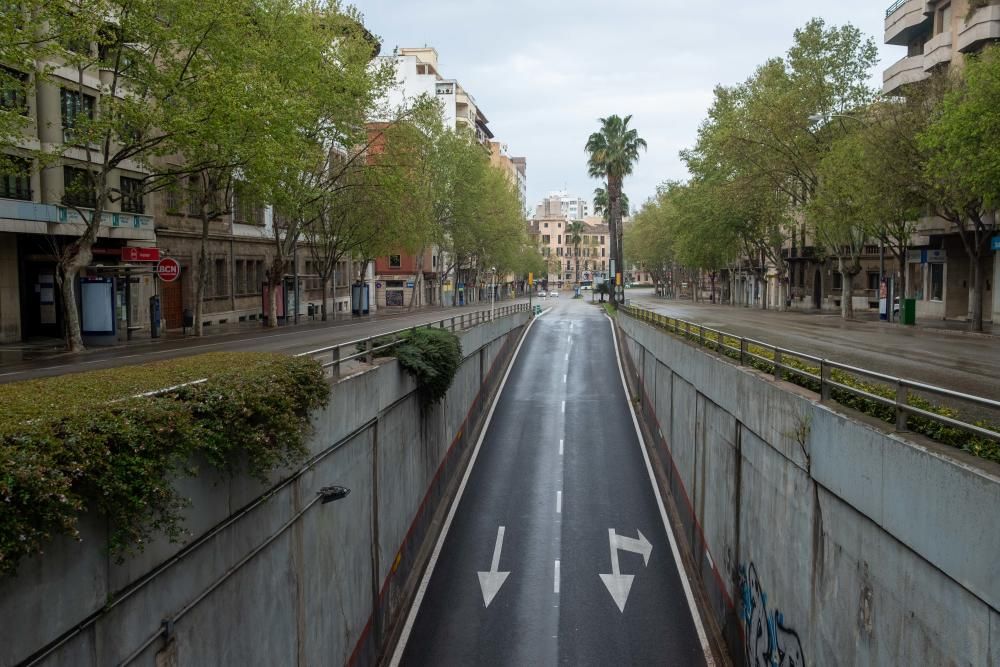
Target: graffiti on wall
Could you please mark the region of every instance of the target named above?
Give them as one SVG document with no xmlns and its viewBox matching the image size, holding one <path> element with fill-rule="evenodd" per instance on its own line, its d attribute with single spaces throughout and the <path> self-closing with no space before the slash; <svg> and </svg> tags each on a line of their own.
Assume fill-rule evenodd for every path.
<svg viewBox="0 0 1000 667">
<path fill-rule="evenodd" d="M 772 612 L 767 609 L 767 595 L 762 588 L 754 563 L 752 562 L 747 566 L 741 566 L 739 572 L 740 578 L 739 585 L 742 601 L 740 616 L 744 623 L 746 665 L 754 667 L 804 667 L 805 659 L 800 639 L 796 631 L 787 626 L 782 613 L 776 609 Z"/>
</svg>

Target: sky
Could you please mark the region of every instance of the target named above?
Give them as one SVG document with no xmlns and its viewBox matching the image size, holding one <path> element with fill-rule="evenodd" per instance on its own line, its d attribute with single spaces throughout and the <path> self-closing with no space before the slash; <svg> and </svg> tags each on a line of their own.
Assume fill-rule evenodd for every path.
<svg viewBox="0 0 1000 667">
<path fill-rule="evenodd" d="M 508 145 L 511 155 L 526 157 L 529 209 L 551 191 L 564 189 L 589 200 L 599 183 L 587 175 L 584 144 L 603 116 L 633 114 L 632 125 L 649 144 L 631 176 L 625 180 L 625 191 L 635 207 L 655 193 L 656 185 L 666 180 L 686 178 L 687 172 L 677 153 L 695 143 L 697 130 L 711 103 L 715 85 L 741 83 L 767 58 L 783 55 L 791 45 L 794 30 L 816 16 L 833 25 L 852 23 L 877 42 L 881 61 L 872 75 L 872 86 L 881 86 L 881 71 L 904 55 L 900 48 L 882 44 L 885 9 L 891 0 L 877 4 L 869 0 L 764 0 L 738 1 L 622 0 L 600 3 L 587 0 L 436 0 L 355 0 L 369 30 L 382 39 L 382 54 L 391 54 L 394 47 L 434 46 L 438 51 L 442 76 L 457 79 L 484 112 L 497 139 Z"/>
</svg>

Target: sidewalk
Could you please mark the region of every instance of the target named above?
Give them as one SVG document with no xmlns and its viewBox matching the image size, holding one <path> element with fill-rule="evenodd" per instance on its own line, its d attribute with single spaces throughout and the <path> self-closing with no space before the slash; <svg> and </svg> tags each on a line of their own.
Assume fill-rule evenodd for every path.
<svg viewBox="0 0 1000 667">
<path fill-rule="evenodd" d="M 897 322 L 880 321 L 878 313 L 868 312 L 855 313 L 855 321 L 870 323 L 882 327 L 890 327 L 907 329 L 911 328 L 922 329 L 977 336 L 995 337 L 1000 336 L 1000 327 L 995 326 L 992 322 L 983 321 L 983 332 L 974 332 L 969 330 L 969 323 L 961 320 L 952 320 L 918 319 L 914 325 L 901 325 Z"/>
<path fill-rule="evenodd" d="M 94 345 L 79 353 L 71 353 L 65 350 L 62 339 L 47 338 L 0 345 L 0 369 L 28 362 L 62 361 L 73 362 L 96 357 L 133 356 L 158 350 L 179 349 L 189 346 L 202 346 L 207 342 L 246 341 L 251 342 L 260 337 L 273 337 L 276 333 L 289 334 L 297 332 L 318 334 L 326 330 L 367 323 L 391 322 L 411 318 L 433 321 L 466 312 L 490 309 L 489 302 L 460 306 L 432 306 L 409 310 L 383 309 L 367 316 L 345 316 L 323 322 L 317 317 L 313 320 L 301 314 L 299 323 L 280 324 L 275 329 L 264 326 L 262 320 L 230 323 L 205 327 L 202 337 L 193 336 L 190 329 L 173 329 L 162 332 L 160 337 L 155 339 L 145 336 L 113 345 Z M 526 301 L 525 297 L 494 302 L 495 307 L 499 308 Z M 401 323 L 400 327 L 387 326 L 386 330 L 408 326 Z"/>
</svg>

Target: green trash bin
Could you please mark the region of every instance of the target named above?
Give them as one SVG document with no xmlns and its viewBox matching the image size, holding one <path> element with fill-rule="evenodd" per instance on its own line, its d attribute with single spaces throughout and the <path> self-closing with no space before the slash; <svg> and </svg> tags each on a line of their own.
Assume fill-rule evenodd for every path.
<svg viewBox="0 0 1000 667">
<path fill-rule="evenodd" d="M 900 314 L 901 324 L 908 325 L 915 325 L 915 317 L 916 299 L 910 298 L 906 298 L 902 300 L 902 306 Z"/>
</svg>

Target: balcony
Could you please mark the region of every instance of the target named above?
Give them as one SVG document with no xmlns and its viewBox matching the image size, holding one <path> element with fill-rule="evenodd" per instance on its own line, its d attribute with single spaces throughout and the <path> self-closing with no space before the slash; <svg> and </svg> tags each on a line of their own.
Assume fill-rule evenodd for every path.
<svg viewBox="0 0 1000 667">
<path fill-rule="evenodd" d="M 84 221 L 76 210 L 64 206 L 6 199 L 0 199 L 0 231 L 43 234 L 51 233 L 68 234 L 79 233 L 75 231 L 59 231 L 56 226 L 61 225 L 82 225 Z M 109 231 L 102 230 L 100 235 L 126 238 L 152 238 L 153 230 L 153 217 L 148 215 L 114 212 L 107 212 L 102 215 L 101 226 Z"/>
<path fill-rule="evenodd" d="M 939 66 L 950 62 L 953 54 L 952 47 L 952 34 L 949 30 L 938 34 L 930 40 L 924 46 L 924 52 L 923 67 L 926 72 L 930 72 L 935 68 Z"/>
<path fill-rule="evenodd" d="M 902 87 L 925 79 L 929 77 L 924 68 L 924 59 L 923 55 L 904 57 L 888 68 L 883 74 L 883 93 L 887 95 L 895 94 Z"/>
<path fill-rule="evenodd" d="M 926 7 L 926 0 L 898 0 L 886 10 L 884 43 L 900 46 L 907 46 L 915 36 L 925 32 L 929 34 L 932 26 L 932 15 L 925 13 Z"/>
<path fill-rule="evenodd" d="M 959 34 L 956 45 L 957 50 L 964 53 L 978 50 L 985 42 L 1000 40 L 1000 5 L 990 5 L 973 11 L 966 21 L 965 26 Z"/>
</svg>

